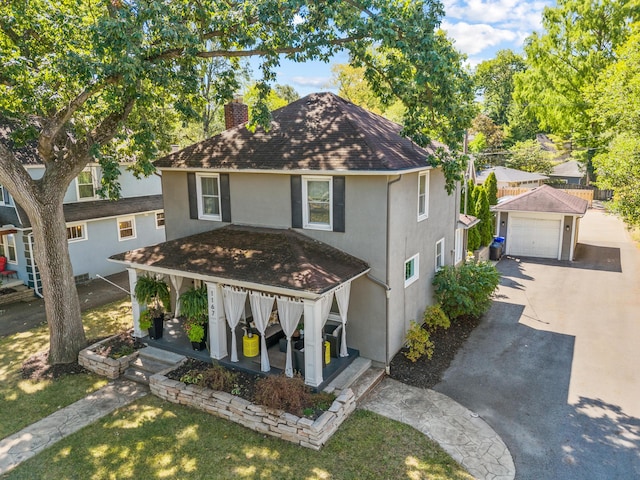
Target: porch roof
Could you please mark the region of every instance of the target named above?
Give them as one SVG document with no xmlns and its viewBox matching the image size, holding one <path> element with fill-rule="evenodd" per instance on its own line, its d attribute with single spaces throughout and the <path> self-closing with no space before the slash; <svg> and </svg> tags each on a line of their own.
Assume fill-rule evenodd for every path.
<svg viewBox="0 0 640 480">
<path fill-rule="evenodd" d="M 146 270 L 179 275 L 205 277 L 221 283 L 264 285 L 266 290 L 281 289 L 305 292 L 318 296 L 338 286 L 367 272 L 369 268 L 366 262 L 326 244 L 292 230 L 230 225 L 221 228 L 111 256 L 110 260 Z"/>
</svg>

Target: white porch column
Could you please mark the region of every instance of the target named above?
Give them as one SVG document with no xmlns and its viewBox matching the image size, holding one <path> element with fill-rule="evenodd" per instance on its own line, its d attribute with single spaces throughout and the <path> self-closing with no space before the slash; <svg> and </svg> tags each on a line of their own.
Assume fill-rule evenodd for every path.
<svg viewBox="0 0 640 480">
<path fill-rule="evenodd" d="M 209 334 L 210 354 L 213 359 L 221 359 L 228 355 L 227 344 L 227 335 L 226 331 L 227 325 L 224 313 L 222 294 L 219 284 L 207 282 L 205 282 L 208 295 L 209 317 Z"/>
<path fill-rule="evenodd" d="M 128 273 L 129 277 L 129 283 L 131 302 L 132 306 L 133 326 L 134 330 L 133 334 L 135 337 L 142 338 L 144 335 L 140 327 L 140 319 L 141 307 L 136 298 L 134 293 L 137 281 L 137 271 L 133 268 L 127 268 Z"/>
<path fill-rule="evenodd" d="M 321 302 L 304 299 L 304 348 L 305 370 L 305 383 L 313 387 L 319 386 L 323 382 L 322 369 L 322 355 L 323 351 Z"/>
</svg>

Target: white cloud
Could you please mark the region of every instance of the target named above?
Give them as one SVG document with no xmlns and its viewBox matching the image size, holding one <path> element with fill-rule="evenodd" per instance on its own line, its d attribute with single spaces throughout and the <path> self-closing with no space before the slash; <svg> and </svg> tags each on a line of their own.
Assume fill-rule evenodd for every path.
<svg viewBox="0 0 640 480">
<path fill-rule="evenodd" d="M 540 29 L 541 14 L 545 6 L 549 6 L 554 2 L 547 0 L 443 0 L 448 21 L 453 19 L 473 23 L 481 23 L 518 30 L 531 31 Z"/>
<path fill-rule="evenodd" d="M 523 38 L 516 32 L 506 29 L 495 28 L 487 24 L 470 24 L 465 22 L 451 23 L 444 21 L 441 27 L 447 32 L 448 36 L 455 40 L 454 44 L 457 49 L 468 55 L 476 55 L 484 50 L 498 45 L 504 42 L 508 42 L 513 43 L 519 41 Z"/>
<path fill-rule="evenodd" d="M 303 86 L 320 87 L 325 87 L 329 86 L 330 81 L 329 77 L 320 76 L 316 77 L 295 76 L 291 78 L 291 82 L 295 85 Z"/>
</svg>

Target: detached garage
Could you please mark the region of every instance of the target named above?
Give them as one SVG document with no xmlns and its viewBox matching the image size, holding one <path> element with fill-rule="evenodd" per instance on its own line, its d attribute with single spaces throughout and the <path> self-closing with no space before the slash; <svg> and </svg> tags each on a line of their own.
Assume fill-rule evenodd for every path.
<svg viewBox="0 0 640 480">
<path fill-rule="evenodd" d="M 497 217 L 497 234 L 505 238 L 505 253 L 509 255 L 558 259 L 559 260 L 573 260 L 575 246 L 578 240 L 579 220 L 586 213 L 588 206 L 587 201 L 545 185 L 504 201 L 493 207 Z"/>
</svg>

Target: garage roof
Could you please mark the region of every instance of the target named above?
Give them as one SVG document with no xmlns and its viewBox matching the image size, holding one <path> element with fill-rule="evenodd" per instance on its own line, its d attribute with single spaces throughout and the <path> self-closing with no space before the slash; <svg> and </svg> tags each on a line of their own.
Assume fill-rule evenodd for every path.
<svg viewBox="0 0 640 480">
<path fill-rule="evenodd" d="M 577 215 L 585 215 L 589 203 L 585 200 L 546 185 L 544 185 L 514 197 L 494 207 L 494 211 L 517 211 L 536 212 L 563 213 Z"/>
</svg>

